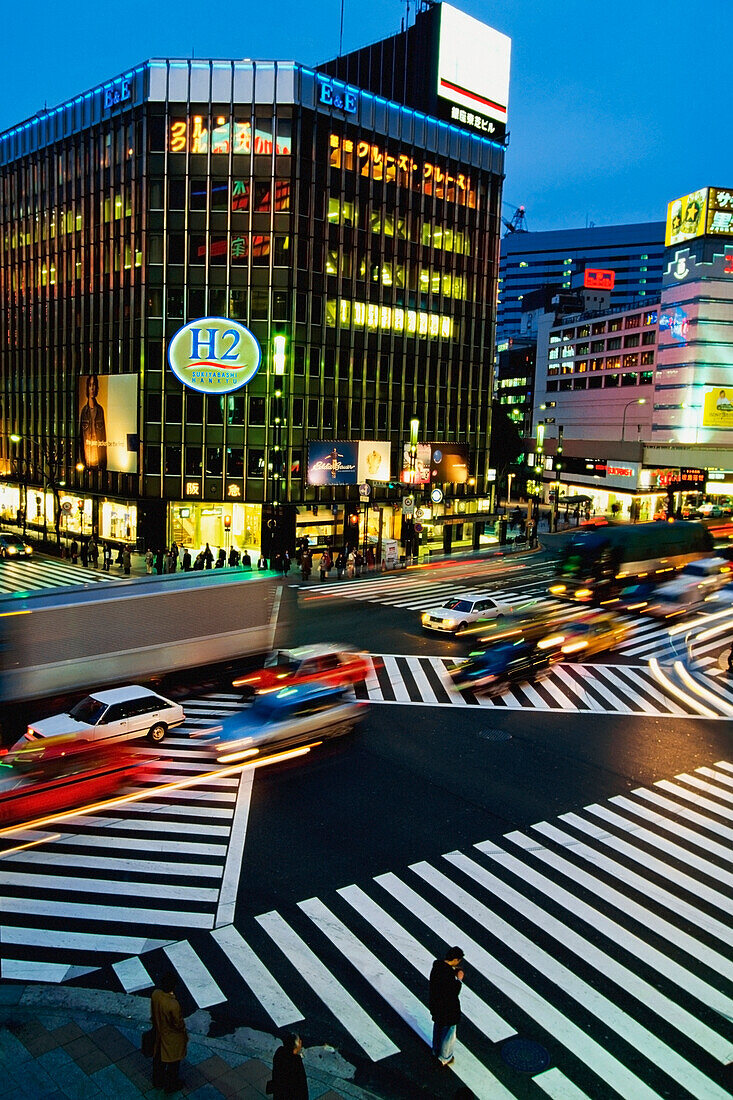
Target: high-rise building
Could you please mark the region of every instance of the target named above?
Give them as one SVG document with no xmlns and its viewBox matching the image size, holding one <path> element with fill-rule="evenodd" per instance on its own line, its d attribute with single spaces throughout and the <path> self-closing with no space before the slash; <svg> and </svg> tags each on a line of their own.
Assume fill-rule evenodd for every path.
<svg viewBox="0 0 733 1100">
<path fill-rule="evenodd" d="M 502 237 L 501 248 L 497 337 L 499 341 L 521 333 L 522 303 L 527 295 L 544 287 L 562 291 L 580 287 L 604 289 L 607 284 L 611 295 L 611 305 L 617 307 L 643 307 L 645 300 L 658 300 L 661 289 L 664 247 L 664 222 L 646 223 L 539 232 L 514 232 Z M 585 277 L 586 271 L 599 273 Z"/>
<path fill-rule="evenodd" d="M 416 419 L 420 445 L 428 448 L 428 479 L 442 483 L 447 503 L 425 512 L 423 537 L 443 545 L 454 505 L 469 519 L 487 492 L 491 384 L 509 40 L 445 4 L 421 13 L 394 55 L 388 90 L 379 75 L 348 71 L 348 79 L 282 61 L 152 60 L 0 134 L 0 317 L 5 335 L 0 352 L 0 512 L 39 529 L 54 527 L 154 548 L 167 544 L 283 548 L 302 535 L 330 544 L 400 535 L 401 513 L 389 481 L 399 482 Z M 357 484 L 372 479 L 370 508 L 360 509 Z M 419 66 L 419 96 L 408 77 Z"/>
</svg>

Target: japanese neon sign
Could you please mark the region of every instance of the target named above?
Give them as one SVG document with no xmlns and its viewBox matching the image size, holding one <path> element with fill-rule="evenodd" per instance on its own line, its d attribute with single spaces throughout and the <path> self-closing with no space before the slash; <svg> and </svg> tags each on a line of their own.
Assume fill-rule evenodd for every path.
<svg viewBox="0 0 733 1100">
<path fill-rule="evenodd" d="M 394 154 L 382 147 L 363 140 L 357 141 L 332 133 L 330 137 L 330 163 L 332 167 L 353 171 L 372 180 L 391 182 L 471 208 L 476 208 L 476 195 L 470 176 L 459 172 L 454 175 L 434 163 L 416 161 L 407 153 Z"/>
<path fill-rule="evenodd" d="M 611 290 L 615 287 L 615 271 L 602 269 L 586 268 L 584 272 L 584 287 Z"/>
</svg>

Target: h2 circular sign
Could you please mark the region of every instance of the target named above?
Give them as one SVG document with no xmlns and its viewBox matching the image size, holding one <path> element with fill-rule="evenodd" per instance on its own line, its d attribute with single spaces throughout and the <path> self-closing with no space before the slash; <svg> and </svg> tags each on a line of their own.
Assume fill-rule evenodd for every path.
<svg viewBox="0 0 733 1100">
<path fill-rule="evenodd" d="M 170 341 L 168 348 L 168 361 L 173 372 L 184 385 L 199 392 L 213 394 L 225 394 L 240 388 L 249 382 L 258 371 L 261 360 L 261 349 L 255 337 L 246 327 L 230 319 L 215 317 L 208 317 L 192 321 L 177 331 Z"/>
</svg>

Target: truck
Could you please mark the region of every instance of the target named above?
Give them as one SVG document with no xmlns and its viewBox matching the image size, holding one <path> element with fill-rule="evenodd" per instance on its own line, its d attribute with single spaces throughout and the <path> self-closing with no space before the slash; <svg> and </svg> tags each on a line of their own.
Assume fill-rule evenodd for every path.
<svg viewBox="0 0 733 1100">
<path fill-rule="evenodd" d="M 118 683 L 143 680 L 200 666 L 254 657 L 272 650 L 280 598 L 278 577 L 239 570 L 211 571 L 107 582 L 34 593 L 18 593 L 0 598 L 0 702 L 13 703 Z"/>
</svg>

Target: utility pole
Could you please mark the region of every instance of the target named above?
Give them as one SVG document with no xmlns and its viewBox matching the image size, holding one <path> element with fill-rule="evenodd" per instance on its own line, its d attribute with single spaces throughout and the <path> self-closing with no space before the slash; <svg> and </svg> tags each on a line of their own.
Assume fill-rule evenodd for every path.
<svg viewBox="0 0 733 1100">
<path fill-rule="evenodd" d="M 556 478 L 555 497 L 553 511 L 553 531 L 557 530 L 558 515 L 562 464 L 561 457 L 563 450 L 563 436 L 564 430 L 562 424 L 558 428 L 558 439 L 557 443 L 555 463 L 557 479 Z"/>
</svg>

